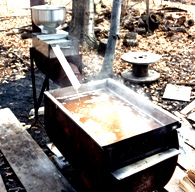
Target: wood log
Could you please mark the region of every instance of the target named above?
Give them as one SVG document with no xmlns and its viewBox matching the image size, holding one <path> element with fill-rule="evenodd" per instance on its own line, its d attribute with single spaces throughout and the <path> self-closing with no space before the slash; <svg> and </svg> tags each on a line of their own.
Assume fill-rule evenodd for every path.
<svg viewBox="0 0 195 192">
<path fill-rule="evenodd" d="M 193 19 L 189 19 L 185 21 L 184 26 L 188 28 L 189 27 L 193 26 L 195 23 Z"/>
<path fill-rule="evenodd" d="M 95 18 L 95 25 L 96 25 L 103 22 L 104 20 L 104 16 L 97 16 L 99 17 Z"/>
<path fill-rule="evenodd" d="M 152 31 L 156 30 L 157 29 L 158 29 L 160 23 L 162 18 L 157 14 L 152 12 L 149 14 L 149 29 Z"/>
<path fill-rule="evenodd" d="M 176 25 L 180 27 L 180 26 L 184 24 L 186 20 L 186 16 L 182 16 L 178 18 L 177 17 L 176 24 Z"/>
<path fill-rule="evenodd" d="M 159 13 L 158 13 L 151 12 L 147 14 L 149 14 L 147 17 L 146 13 L 142 14 L 141 17 L 142 20 L 145 24 L 145 28 L 147 32 L 152 32 L 157 29 L 158 29 L 159 25 L 161 22 L 164 16 L 163 14 Z"/>
<path fill-rule="evenodd" d="M 137 28 L 136 31 L 139 35 L 142 35 L 146 34 L 146 28 Z"/>
<path fill-rule="evenodd" d="M 169 30 L 174 32 L 178 32 L 187 33 L 186 29 L 182 27 L 169 27 Z"/>
<path fill-rule="evenodd" d="M 127 47 L 134 46 L 132 47 L 137 46 L 138 46 L 138 42 L 136 38 L 137 38 L 137 34 L 132 32 L 128 33 L 127 33 L 124 38 L 123 42 L 123 46 L 124 45 Z"/>
<path fill-rule="evenodd" d="M 188 11 L 180 8 L 172 7 L 165 7 L 157 10 L 158 11 L 171 12 L 186 12 Z"/>
<path fill-rule="evenodd" d="M 140 18 L 138 22 L 138 27 L 143 28 L 147 27 L 146 26 L 146 23 Z"/>
<path fill-rule="evenodd" d="M 187 176 L 184 177 L 184 178 L 179 181 L 179 186 L 186 192 L 195 192 L 195 183 Z"/>
<path fill-rule="evenodd" d="M 22 39 L 27 39 L 32 38 L 32 33 L 27 33 L 29 32 L 25 33 L 22 33 L 21 36 Z"/>
<path fill-rule="evenodd" d="M 193 170 L 187 170 L 187 172 L 186 172 L 189 178 L 195 183 L 195 171 Z"/>
<path fill-rule="evenodd" d="M 185 175 L 186 175 L 184 171 L 178 166 L 177 166 L 173 175 L 171 179 L 164 188 L 168 191 L 166 192 L 185 192 L 179 187 L 179 183 L 178 185 L 180 178 L 181 180 L 184 176 Z"/>
<path fill-rule="evenodd" d="M 133 15 L 128 15 L 124 16 L 121 20 L 122 25 L 124 28 L 129 30 L 130 31 L 134 31 L 134 27 L 135 29 L 134 24 L 134 17 L 131 16 Z"/>
<path fill-rule="evenodd" d="M 134 47 L 138 46 L 138 41 L 135 39 L 124 39 L 123 44 L 124 45 L 127 47 Z"/>
<path fill-rule="evenodd" d="M 137 34 L 133 32 L 129 32 L 131 33 L 127 33 L 125 36 L 125 39 L 136 39 L 137 38 Z"/>
<path fill-rule="evenodd" d="M 104 57 L 105 55 L 107 45 L 108 41 L 108 39 L 101 39 L 99 43 L 98 50 L 98 54 Z"/>
</svg>

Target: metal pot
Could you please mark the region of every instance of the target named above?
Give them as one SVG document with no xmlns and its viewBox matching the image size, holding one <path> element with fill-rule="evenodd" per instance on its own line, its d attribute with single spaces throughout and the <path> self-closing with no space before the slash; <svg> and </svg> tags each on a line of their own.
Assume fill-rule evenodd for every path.
<svg viewBox="0 0 195 192">
<path fill-rule="evenodd" d="M 32 19 L 35 25 L 39 27 L 40 28 L 42 33 L 48 33 L 46 34 L 56 33 L 56 28 L 60 26 L 65 20 L 66 16 L 66 9 L 64 6 L 46 5 L 37 5 L 39 6 L 35 6 L 31 7 L 32 13 Z"/>
</svg>

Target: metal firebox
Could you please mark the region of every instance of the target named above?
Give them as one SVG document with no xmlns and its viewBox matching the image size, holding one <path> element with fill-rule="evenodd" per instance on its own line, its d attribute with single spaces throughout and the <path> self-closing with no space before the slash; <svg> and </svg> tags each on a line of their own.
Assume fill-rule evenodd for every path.
<svg viewBox="0 0 195 192">
<path fill-rule="evenodd" d="M 115 192 L 119 191 L 126 192 L 149 192 L 162 189 L 170 179 L 175 169 L 179 152 L 178 147 L 179 149 L 177 130 L 180 126 L 179 121 L 171 114 L 155 105 L 147 99 L 131 90 L 115 80 L 109 79 L 105 79 L 84 84 L 82 84 L 77 95 L 72 87 L 67 87 L 45 92 L 45 128 L 47 133 L 50 138 L 72 166 L 78 170 L 89 189 L 95 192 L 104 191 L 110 191 Z M 120 137 L 106 141 L 107 136 L 113 135 L 119 132 L 117 115 L 124 119 L 122 111 L 126 114 L 124 122 L 120 122 L 125 126 L 125 137 Z M 93 123 L 86 127 L 85 121 L 93 122 L 92 115 L 99 117 L 101 122 L 107 123 L 105 127 L 99 132 L 96 130 L 96 135 L 91 134 L 90 131 L 98 127 Z M 85 117 L 81 117 L 80 114 L 73 114 L 72 110 L 77 111 L 85 105 L 88 107 L 83 111 L 88 110 Z M 89 108 L 89 101 L 85 98 L 90 98 L 92 105 L 97 102 L 96 106 L 100 109 L 99 113 L 93 111 L 94 109 Z M 109 112 L 113 107 L 117 108 L 115 115 L 112 120 L 109 120 Z M 100 104 L 96 97 L 99 93 L 104 95 Z M 70 100 L 79 102 L 77 107 L 69 103 Z M 122 106 L 122 110 L 118 110 L 118 104 Z M 116 101 L 116 105 L 112 106 L 112 101 Z M 108 97 L 111 98 L 111 105 L 109 102 Z M 105 118 L 100 118 L 102 114 Z M 103 108 L 104 104 L 108 107 Z"/>
<path fill-rule="evenodd" d="M 33 90 L 34 103 L 35 113 L 35 118 L 37 122 L 38 116 L 38 108 L 40 107 L 43 95 L 44 90 L 49 88 L 49 78 L 56 84 L 63 87 L 72 85 L 71 84 L 58 59 L 54 53 L 52 47 L 58 45 L 66 58 L 77 78 L 82 82 L 82 57 L 79 53 L 79 42 L 73 37 L 69 36 L 67 32 L 59 30 L 57 34 L 51 34 L 33 33 L 33 37 L 32 42 L 33 46 L 30 50 L 31 64 L 31 70 Z M 35 63 L 37 67 L 45 76 L 45 78 L 38 100 L 36 97 L 37 93 L 36 92 L 36 84 L 35 73 L 34 71 L 35 67 Z"/>
</svg>

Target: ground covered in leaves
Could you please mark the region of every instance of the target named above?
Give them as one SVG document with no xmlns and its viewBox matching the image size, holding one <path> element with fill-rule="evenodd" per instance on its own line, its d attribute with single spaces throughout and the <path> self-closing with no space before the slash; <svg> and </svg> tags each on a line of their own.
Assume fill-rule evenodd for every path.
<svg viewBox="0 0 195 192">
<path fill-rule="evenodd" d="M 158 81 L 148 84 L 137 84 L 126 82 L 126 85 L 137 92 L 147 97 L 154 103 L 165 109 L 173 113 L 182 109 L 191 101 L 195 98 L 195 93 L 195 25 L 188 27 L 182 26 L 186 31 L 170 33 L 170 31 L 159 29 L 155 30 L 152 35 L 137 35 L 138 46 L 128 46 L 123 45 L 123 41 L 125 34 L 129 32 L 128 29 L 121 25 L 120 38 L 117 42 L 115 57 L 113 64 L 113 69 L 116 75 L 121 79 L 121 73 L 127 70 L 131 70 L 131 65 L 121 60 L 121 55 L 130 51 L 152 52 L 161 55 L 161 60 L 150 67 L 161 75 Z M 4 108 L 9 107 L 45 152 L 49 155 L 50 151 L 47 149 L 46 145 L 49 141 L 42 127 L 38 125 L 33 125 L 34 119 L 28 114 L 33 107 L 32 86 L 31 80 L 29 47 L 31 47 L 31 38 L 26 39 L 22 39 L 20 35 L 29 33 L 31 29 L 30 11 L 25 9 L 19 10 L 5 9 L 5 5 L 0 5 L 1 11 L 0 19 L 1 23 L 0 36 L 0 108 Z M 97 54 L 97 51 L 86 52 L 81 50 L 83 57 L 83 77 L 84 81 L 94 76 L 100 71 L 103 61 L 103 57 Z M 175 23 L 179 17 L 184 16 L 188 19 L 195 19 L 195 6 L 193 0 L 178 2 L 163 1 L 163 6 L 176 7 L 187 11 L 185 12 L 167 12 L 166 17 L 170 19 L 169 22 Z M 190 86 L 192 89 L 190 101 L 179 101 L 163 99 L 163 95 L 165 88 L 168 83 L 186 86 Z M 0 154 L 0 172 L 5 182 L 8 191 L 25 191 L 17 179 L 1 153 Z M 104 18 L 102 22 L 98 23 L 97 27 L 101 29 L 98 39 L 108 37 L 110 20 Z M 145 4 L 142 1 L 129 9 L 129 14 L 135 11 L 143 13 L 145 9 Z M 44 76 L 36 69 L 37 84 L 37 88 L 40 89 Z M 152 9 L 155 10 L 162 8 L 162 5 L 152 5 Z M 106 3 L 102 7 L 111 10 L 110 4 L 106 4 L 107 0 L 102 2 Z M 55 88 L 55 85 L 51 83 L 51 87 Z M 130 2 L 133 4 L 136 2 Z"/>
</svg>

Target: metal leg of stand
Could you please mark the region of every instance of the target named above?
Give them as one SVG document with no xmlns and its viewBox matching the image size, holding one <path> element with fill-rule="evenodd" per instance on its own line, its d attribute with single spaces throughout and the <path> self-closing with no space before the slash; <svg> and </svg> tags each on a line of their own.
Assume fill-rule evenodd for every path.
<svg viewBox="0 0 195 192">
<path fill-rule="evenodd" d="M 37 123 L 38 119 L 38 111 L 40 107 L 41 103 L 43 99 L 44 92 L 45 90 L 49 90 L 49 79 L 46 74 L 43 84 L 42 83 L 42 87 L 38 98 L 37 100 L 36 82 L 34 68 L 34 59 L 33 61 L 34 55 L 34 51 L 33 53 L 34 48 L 30 48 L 30 53 L 31 69 L 31 75 L 32 81 L 33 95 L 34 105 L 35 119 L 35 123 Z"/>
<path fill-rule="evenodd" d="M 39 108 L 43 99 L 44 91 L 47 90 L 48 90 L 48 88 L 49 80 L 47 76 L 46 76 L 41 89 L 39 97 L 37 103 L 37 107 Z"/>
<path fill-rule="evenodd" d="M 30 48 L 30 56 L 31 70 L 32 87 L 33 91 L 34 108 L 35 114 L 35 121 L 37 121 L 38 117 L 37 101 L 36 92 L 35 76 L 34 69 L 33 53 L 33 48 Z"/>
</svg>

